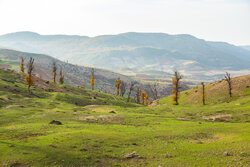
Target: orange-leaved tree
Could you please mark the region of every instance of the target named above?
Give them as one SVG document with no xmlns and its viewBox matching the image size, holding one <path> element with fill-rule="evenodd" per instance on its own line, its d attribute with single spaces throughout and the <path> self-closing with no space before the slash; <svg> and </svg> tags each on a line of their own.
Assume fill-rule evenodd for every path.
<svg viewBox="0 0 250 167">
<path fill-rule="evenodd" d="M 174 76 L 172 80 L 173 87 L 172 94 L 173 94 L 172 99 L 174 101 L 174 105 L 178 105 L 179 103 L 178 104 L 179 92 L 181 87 L 180 85 L 180 81 L 182 78 L 182 76 L 177 72 L 179 71 L 175 71 L 174 74 Z"/>
<path fill-rule="evenodd" d="M 27 74 L 25 79 L 28 86 L 28 90 L 31 94 L 30 88 L 34 83 L 34 79 L 32 75 L 33 74 L 34 66 L 34 58 L 30 57 L 30 60 L 28 61 L 27 68 L 28 69 Z"/>
<path fill-rule="evenodd" d="M 92 68 L 91 71 L 91 79 L 90 84 L 92 88 L 93 91 L 94 89 L 95 81 L 94 68 Z"/>
<path fill-rule="evenodd" d="M 52 64 L 53 76 L 52 84 L 53 82 L 55 85 L 56 81 L 56 77 L 57 73 L 56 75 L 57 69 L 56 63 L 55 60 Z"/>
<path fill-rule="evenodd" d="M 140 96 L 141 104 L 145 105 L 144 104 L 145 102 L 146 92 L 142 90 L 140 90 L 140 94 L 141 98 Z"/>
<path fill-rule="evenodd" d="M 145 91 L 145 98 L 144 96 L 145 101 L 145 105 L 149 105 L 149 97 L 147 93 Z"/>
<path fill-rule="evenodd" d="M 20 72 L 23 72 L 24 74 L 24 59 L 25 58 L 21 57 L 20 66 Z"/>
<path fill-rule="evenodd" d="M 116 92 L 118 96 L 119 94 L 121 81 L 119 76 L 118 78 L 115 82 Z"/>
</svg>

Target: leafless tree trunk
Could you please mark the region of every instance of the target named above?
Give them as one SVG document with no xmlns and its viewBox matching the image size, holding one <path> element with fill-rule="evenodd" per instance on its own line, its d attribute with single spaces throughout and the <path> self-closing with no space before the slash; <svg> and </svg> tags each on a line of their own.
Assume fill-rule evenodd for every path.
<svg viewBox="0 0 250 167">
<path fill-rule="evenodd" d="M 158 98 L 158 94 L 157 96 L 158 91 L 157 90 L 158 84 L 156 81 L 153 85 L 149 85 L 150 91 L 151 94 L 154 100 L 157 100 Z"/>
<path fill-rule="evenodd" d="M 52 81 L 55 85 L 56 81 L 56 77 L 57 73 L 56 75 L 57 68 L 55 60 L 52 65 L 53 67 L 53 81 Z"/>
<path fill-rule="evenodd" d="M 179 95 L 179 89 L 181 88 L 180 83 L 181 78 L 182 80 L 182 76 L 177 72 L 179 71 L 175 71 L 174 73 L 174 77 L 172 81 L 173 85 L 173 93 L 172 91 L 173 95 L 173 101 L 175 101 L 175 105 L 176 105 L 180 104 L 178 103 Z"/>
<path fill-rule="evenodd" d="M 134 88 L 135 82 L 131 82 L 128 95 L 127 102 L 129 102 L 131 94 Z"/>
<path fill-rule="evenodd" d="M 137 88 L 136 95 L 136 103 L 139 104 L 140 102 L 140 90 L 141 89 Z"/>
<path fill-rule="evenodd" d="M 227 72 L 226 73 L 225 78 L 228 84 L 228 88 L 230 97 L 232 97 L 232 82 L 230 74 Z"/>
<path fill-rule="evenodd" d="M 20 72 L 24 73 L 24 59 L 25 58 L 21 57 L 20 64 Z"/>
<path fill-rule="evenodd" d="M 121 81 L 120 85 L 119 89 L 120 87 L 120 96 L 122 96 L 123 97 L 126 91 L 126 83 L 123 81 Z"/>
<path fill-rule="evenodd" d="M 203 105 L 205 105 L 205 86 L 204 82 L 201 82 L 202 88 L 202 98 L 201 96 L 202 100 Z"/>
</svg>

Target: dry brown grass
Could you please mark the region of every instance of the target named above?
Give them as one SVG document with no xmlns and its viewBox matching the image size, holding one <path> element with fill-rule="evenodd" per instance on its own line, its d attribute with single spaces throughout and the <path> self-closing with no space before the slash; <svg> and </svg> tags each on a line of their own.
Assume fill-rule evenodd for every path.
<svg viewBox="0 0 250 167">
<path fill-rule="evenodd" d="M 224 80 L 220 80 L 222 81 L 213 82 L 215 83 L 206 84 L 205 90 L 205 94 L 206 102 L 209 104 L 217 103 L 222 102 L 229 101 L 230 99 L 228 92 L 228 86 L 226 81 Z M 250 75 L 245 75 L 247 76 L 242 76 L 233 78 L 232 81 L 232 91 L 233 97 L 238 96 L 242 96 L 244 95 L 244 91 L 250 86 Z M 183 101 L 187 103 L 193 103 L 198 104 L 196 103 L 201 103 L 201 96 L 202 92 L 201 87 L 199 87 L 194 89 L 185 91 L 181 93 L 181 98 L 183 98 Z"/>
</svg>

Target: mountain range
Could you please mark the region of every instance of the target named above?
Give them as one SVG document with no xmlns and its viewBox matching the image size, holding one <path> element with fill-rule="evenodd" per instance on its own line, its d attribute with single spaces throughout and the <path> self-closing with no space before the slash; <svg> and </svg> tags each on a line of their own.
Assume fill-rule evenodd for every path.
<svg viewBox="0 0 250 167">
<path fill-rule="evenodd" d="M 174 70 L 179 70 L 185 75 L 191 77 L 203 75 L 213 75 L 219 71 L 235 71 L 250 70 L 250 50 L 246 49 L 249 47 L 240 47 L 223 42 L 216 42 L 206 41 L 187 34 L 176 35 L 172 35 L 161 33 L 138 33 L 132 32 L 115 35 L 105 35 L 93 37 L 70 35 L 42 35 L 32 32 L 17 32 L 0 36 L 0 46 L 17 50 L 28 52 L 46 54 L 52 56 L 61 60 L 80 65 L 87 65 L 117 71 L 131 71 L 135 72 L 148 70 L 170 72 Z"/>
</svg>

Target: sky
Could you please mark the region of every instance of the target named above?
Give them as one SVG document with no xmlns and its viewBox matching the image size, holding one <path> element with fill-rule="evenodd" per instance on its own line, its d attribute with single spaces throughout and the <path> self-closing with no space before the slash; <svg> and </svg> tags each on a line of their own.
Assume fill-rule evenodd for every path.
<svg viewBox="0 0 250 167">
<path fill-rule="evenodd" d="M 107 34 L 117 34 L 127 32 L 159 32 L 171 34 L 190 34 L 202 39 L 213 41 L 222 41 L 231 43 L 237 45 L 250 45 L 250 0 L 0 0 L 0 34 L 3 34 L 20 31 L 32 31 L 41 34 L 61 34 L 76 35 L 95 36 Z"/>
</svg>

